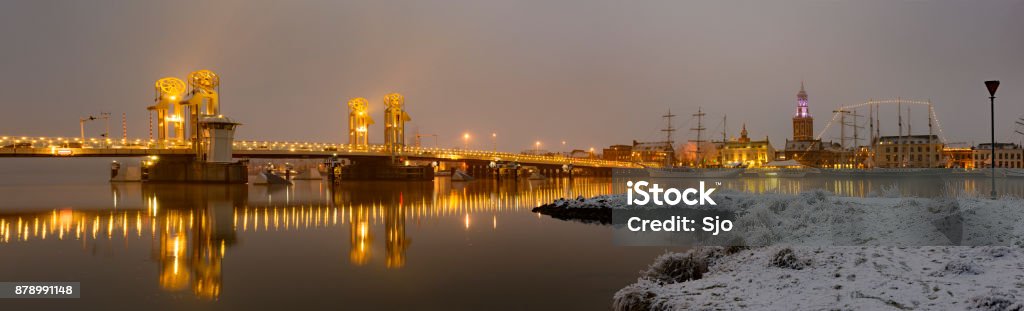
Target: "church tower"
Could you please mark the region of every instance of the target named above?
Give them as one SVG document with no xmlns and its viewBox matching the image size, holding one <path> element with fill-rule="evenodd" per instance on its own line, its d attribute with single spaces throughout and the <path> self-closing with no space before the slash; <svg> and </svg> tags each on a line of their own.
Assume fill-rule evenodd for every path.
<svg viewBox="0 0 1024 311">
<path fill-rule="evenodd" d="M 808 101 L 808 97 L 804 87 L 803 81 L 801 81 L 801 88 L 797 95 L 797 110 L 795 115 L 793 118 L 793 141 L 806 141 L 813 140 L 813 118 L 809 112 Z"/>
</svg>

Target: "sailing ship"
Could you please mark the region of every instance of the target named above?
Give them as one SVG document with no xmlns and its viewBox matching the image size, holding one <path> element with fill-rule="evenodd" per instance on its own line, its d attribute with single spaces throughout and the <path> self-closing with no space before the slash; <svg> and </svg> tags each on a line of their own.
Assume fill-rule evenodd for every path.
<svg viewBox="0 0 1024 311">
<path fill-rule="evenodd" d="M 674 166 L 674 152 L 667 159 L 665 167 L 658 168 L 654 167 L 644 167 L 649 176 L 653 178 L 731 178 L 739 176 L 743 172 L 743 168 L 710 168 L 702 167 L 702 152 L 701 154 L 702 133 L 705 129 L 702 123 L 703 118 L 706 114 L 702 112 L 701 108 L 698 108 L 698 112 L 692 115 L 697 118 L 697 127 L 690 129 L 697 132 L 697 139 L 689 141 L 696 143 L 696 148 L 695 159 L 696 167 L 678 167 Z M 675 130 L 672 125 L 671 119 L 675 116 L 670 111 L 664 116 L 667 120 L 667 127 L 661 131 L 667 132 L 667 142 L 669 146 L 673 146 L 672 134 Z"/>
</svg>

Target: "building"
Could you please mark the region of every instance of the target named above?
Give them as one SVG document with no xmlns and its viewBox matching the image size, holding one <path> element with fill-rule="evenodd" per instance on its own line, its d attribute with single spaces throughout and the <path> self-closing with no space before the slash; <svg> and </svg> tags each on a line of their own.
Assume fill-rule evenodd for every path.
<svg viewBox="0 0 1024 311">
<path fill-rule="evenodd" d="M 658 167 L 675 166 L 676 160 L 674 148 L 670 142 L 640 142 L 634 141 L 632 148 L 633 159 L 634 161 L 646 166 Z"/>
<path fill-rule="evenodd" d="M 1020 145 L 1012 143 L 997 143 L 995 145 L 995 164 L 997 168 L 1024 168 L 1024 150 Z M 978 145 L 973 151 L 973 155 L 975 168 L 984 168 L 991 167 L 992 162 L 990 156 L 992 153 L 991 143 L 984 143 Z"/>
<path fill-rule="evenodd" d="M 602 158 L 605 160 L 612 161 L 633 162 L 633 153 L 631 145 L 613 145 L 602 150 Z"/>
<path fill-rule="evenodd" d="M 596 159 L 596 154 L 595 156 L 594 152 L 580 149 L 574 149 L 569 153 L 569 157 L 571 158 L 578 159 Z"/>
<path fill-rule="evenodd" d="M 748 132 L 744 124 L 739 138 L 722 142 L 718 144 L 719 150 L 718 152 L 721 157 L 720 161 L 723 166 L 732 167 L 740 166 L 749 167 L 758 167 L 775 159 L 775 150 L 766 136 L 764 140 L 752 141 L 748 136 Z"/>
<path fill-rule="evenodd" d="M 974 148 L 968 148 L 964 147 L 956 148 L 946 146 L 948 147 L 943 148 L 942 154 L 945 161 L 945 167 L 950 168 L 957 168 L 972 169 L 976 168 L 974 157 Z"/>
<path fill-rule="evenodd" d="M 828 142 L 823 143 L 820 139 L 815 139 L 813 132 L 813 116 L 809 113 L 808 96 L 805 90 L 803 82 L 801 82 L 801 88 L 797 95 L 797 111 L 792 119 L 793 135 L 793 140 L 786 140 L 784 155 L 784 160 L 792 159 L 797 161 L 804 165 L 815 167 L 836 167 L 844 164 L 846 160 L 842 159 L 845 154 L 839 144 Z"/>
<path fill-rule="evenodd" d="M 948 165 L 947 160 L 943 158 L 944 143 L 935 135 L 911 135 L 909 136 L 882 136 L 878 138 L 875 147 L 875 152 L 873 160 L 876 167 L 888 168 L 905 167 L 927 168 L 940 167 L 945 167 Z"/>
<path fill-rule="evenodd" d="M 801 88 L 797 95 L 797 111 L 792 120 L 793 126 L 793 141 L 809 141 L 814 140 L 813 125 L 813 116 L 809 113 L 808 100 L 808 96 L 802 80 L 801 83 Z"/>
</svg>

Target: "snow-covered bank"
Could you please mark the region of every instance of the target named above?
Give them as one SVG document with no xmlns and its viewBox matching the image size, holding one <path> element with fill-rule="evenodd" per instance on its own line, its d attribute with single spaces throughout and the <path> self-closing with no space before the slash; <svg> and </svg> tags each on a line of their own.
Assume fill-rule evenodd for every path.
<svg viewBox="0 0 1024 311">
<path fill-rule="evenodd" d="M 702 309 L 721 310 L 743 309 L 766 310 L 966 310 L 1024 310 L 1024 256 L 1020 248 L 996 246 L 990 247 L 798 247 L 769 246 L 751 249 L 734 249 L 734 253 L 719 247 L 700 248 L 687 253 L 668 253 L 658 258 L 637 282 L 622 289 L 614 297 L 615 310 L 655 310 Z"/>
<path fill-rule="evenodd" d="M 726 192 L 715 194 L 716 208 L 736 213 L 736 231 L 718 241 L 741 239 L 746 246 L 730 247 L 705 246 L 683 253 L 668 253 L 658 258 L 637 280 L 614 295 L 614 307 L 618 310 L 736 309 L 773 310 L 867 309 L 874 310 L 1024 310 L 1024 205 L 1020 199 L 990 200 L 967 196 L 956 198 L 902 198 L 895 196 L 863 198 L 838 197 L 826 192 L 816 191 L 798 195 L 756 194 Z M 562 200 L 553 204 L 567 211 L 586 209 L 612 211 L 625 207 L 624 196 L 605 196 L 591 199 Z"/>
</svg>

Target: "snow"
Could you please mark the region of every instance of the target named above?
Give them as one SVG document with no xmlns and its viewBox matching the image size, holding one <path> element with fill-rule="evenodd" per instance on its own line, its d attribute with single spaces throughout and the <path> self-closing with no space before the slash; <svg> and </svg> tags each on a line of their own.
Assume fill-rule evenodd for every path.
<svg viewBox="0 0 1024 311">
<path fill-rule="evenodd" d="M 554 205 L 571 209 L 576 208 L 607 208 L 620 209 L 626 207 L 626 200 L 625 195 L 601 195 L 590 198 L 585 198 L 580 196 L 575 199 L 569 199 L 561 198 L 553 201 Z"/>
<path fill-rule="evenodd" d="M 700 279 L 681 282 L 665 282 L 656 278 L 644 277 L 615 294 L 616 310 L 645 304 L 652 309 L 755 309 L 768 310 L 821 309 L 873 309 L 880 310 L 923 309 L 927 310 L 946 309 L 1009 310 L 998 306 L 1021 306 L 1021 290 L 1024 286 L 1024 264 L 1021 249 L 1004 247 L 902 247 L 851 246 L 841 247 L 799 247 L 770 246 L 740 251 L 732 255 L 710 260 L 708 271 Z M 790 258 L 789 263 L 779 262 L 779 258 Z M 681 256 L 672 252 L 663 256 Z M 790 255 L 778 255 L 789 250 Z"/>
<path fill-rule="evenodd" d="M 794 195 L 723 192 L 714 196 L 719 208 L 737 213 L 735 236 L 743 237 L 746 247 L 701 246 L 684 253 L 667 253 L 658 258 L 638 279 L 615 294 L 613 307 L 618 310 L 737 309 L 775 310 L 813 309 L 932 310 L 1024 310 L 1024 205 L 1019 198 L 991 200 L 967 196 L 952 198 L 914 198 L 883 194 L 867 198 L 838 197 L 822 190 Z M 611 207 L 624 208 L 624 195 L 613 195 L 587 199 L 563 200 L 573 208 Z M 952 233 L 948 222 L 960 224 Z"/>
</svg>

